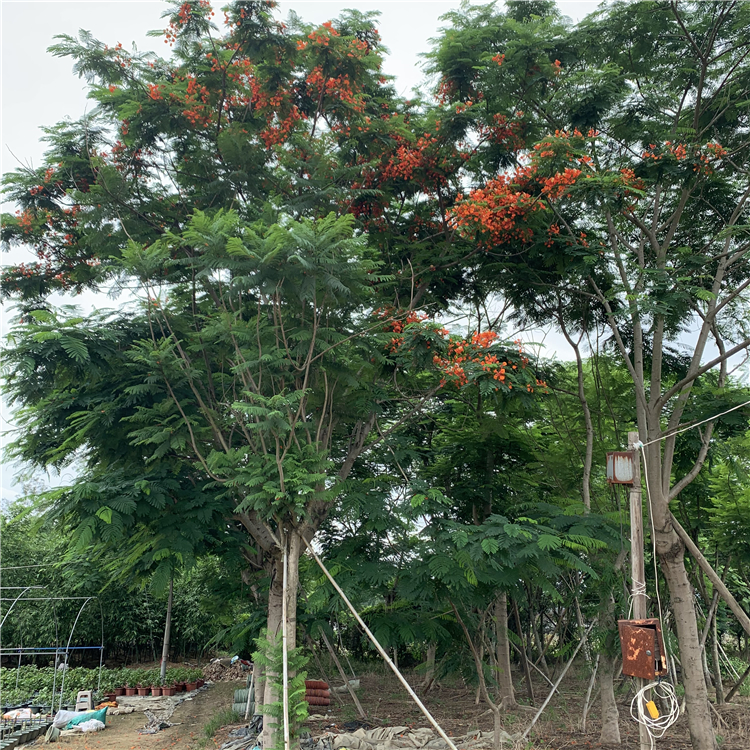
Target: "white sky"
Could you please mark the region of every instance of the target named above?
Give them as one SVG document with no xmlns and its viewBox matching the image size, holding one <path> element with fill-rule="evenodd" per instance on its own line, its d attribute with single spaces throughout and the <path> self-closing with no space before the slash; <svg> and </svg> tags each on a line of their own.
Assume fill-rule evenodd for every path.
<svg viewBox="0 0 750 750">
<path fill-rule="evenodd" d="M 120 42 L 128 48 L 134 43 L 140 50 L 152 50 L 164 56 L 166 48 L 161 38 L 145 36 L 148 30 L 165 28 L 166 22 L 159 17 L 168 4 L 157 0 L 0 0 L 0 20 L 2 48 L 0 80 L 0 172 L 11 171 L 21 164 L 39 165 L 44 150 L 40 127 L 53 124 L 66 117 L 76 119 L 90 106 L 85 93 L 85 82 L 72 74 L 72 60 L 56 58 L 46 52 L 57 34 L 75 35 L 81 28 L 91 31 L 96 38 L 110 45 Z M 422 81 L 419 55 L 429 50 L 429 39 L 436 36 L 441 25 L 440 16 L 459 5 L 459 0 L 396 0 L 334 2 L 304 1 L 287 2 L 281 1 L 279 11 L 284 18 L 291 9 L 306 21 L 321 23 L 336 16 L 345 8 L 380 11 L 379 32 L 390 52 L 384 66 L 385 72 L 396 76 L 396 86 L 400 93 L 407 94 Z M 557 3 L 564 14 L 576 21 L 596 9 L 599 0 L 562 0 Z M 0 499 L 16 496 L 13 477 L 18 467 L 0 467 Z M 561 337 L 548 335 L 546 355 L 557 353 L 566 359 L 571 358 Z M 0 445 L 8 438 L 3 434 L 11 427 L 6 405 L 0 404 Z M 4 305 L 0 310 L 0 332 L 7 333 L 9 310 Z M 22 261 L 23 251 L 17 250 L 1 259 L 3 263 Z M 100 306 L 113 307 L 113 300 L 104 298 Z M 541 341 L 543 333 L 538 332 L 528 340 Z M 218 10 L 222 4 L 220 0 L 213 3 Z"/>
</svg>

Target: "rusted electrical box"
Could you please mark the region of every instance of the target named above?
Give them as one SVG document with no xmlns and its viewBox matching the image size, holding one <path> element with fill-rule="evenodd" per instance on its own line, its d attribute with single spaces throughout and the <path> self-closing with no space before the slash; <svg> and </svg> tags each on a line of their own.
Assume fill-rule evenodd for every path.
<svg viewBox="0 0 750 750">
<path fill-rule="evenodd" d="M 658 676 L 664 676 L 668 674 L 667 662 L 660 622 L 657 618 L 636 620 L 619 620 L 618 625 L 623 661 L 623 674 L 650 680 Z"/>
<path fill-rule="evenodd" d="M 634 456 L 632 451 L 618 451 L 616 452 L 607 452 L 607 458 L 606 471 L 607 481 L 611 484 L 633 484 L 634 480 Z"/>
</svg>

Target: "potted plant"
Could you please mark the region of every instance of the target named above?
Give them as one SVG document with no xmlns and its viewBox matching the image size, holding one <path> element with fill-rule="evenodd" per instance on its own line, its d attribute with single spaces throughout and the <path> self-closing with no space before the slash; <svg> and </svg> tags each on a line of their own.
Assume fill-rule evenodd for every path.
<svg viewBox="0 0 750 750">
<path fill-rule="evenodd" d="M 161 690 L 163 696 L 174 696 L 176 691 L 175 687 L 172 685 L 168 686 L 164 685 L 166 686 L 162 686 Z"/>
<path fill-rule="evenodd" d="M 177 692 L 184 692 L 186 689 L 186 670 L 182 668 L 178 668 L 174 670 L 175 674 L 174 681 L 175 679 L 175 685 Z"/>
<path fill-rule="evenodd" d="M 125 687 L 125 696 L 132 696 L 136 695 L 137 689 L 137 679 L 136 670 L 125 670 L 125 677 L 124 681 Z"/>
</svg>

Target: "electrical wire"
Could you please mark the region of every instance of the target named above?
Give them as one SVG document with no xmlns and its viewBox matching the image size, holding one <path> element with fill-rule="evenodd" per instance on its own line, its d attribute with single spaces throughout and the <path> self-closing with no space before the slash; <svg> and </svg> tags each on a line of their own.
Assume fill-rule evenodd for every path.
<svg viewBox="0 0 750 750">
<path fill-rule="evenodd" d="M 669 728 L 678 720 L 680 713 L 680 707 L 676 695 L 674 686 L 669 682 L 660 679 L 656 682 L 652 682 L 637 691 L 631 703 L 630 713 L 634 720 L 645 727 L 648 734 L 652 750 L 654 750 L 656 739 L 662 738 Z M 663 614 L 659 587 L 655 530 L 652 504 L 644 444 L 639 441 L 633 445 L 636 449 L 640 449 L 643 460 L 644 475 L 649 513 L 649 523 L 651 532 L 652 550 L 652 559 L 659 620 L 664 638 L 665 661 L 669 666 L 669 648 L 664 627 Z M 647 695 L 650 690 L 669 707 L 667 711 L 656 718 L 652 717 L 646 706 L 648 702 Z"/>
<path fill-rule="evenodd" d="M 664 736 L 669 728 L 678 720 L 680 711 L 674 687 L 671 683 L 659 681 L 649 683 L 637 692 L 631 702 L 630 712 L 633 719 L 640 724 L 645 726 L 650 739 L 651 749 L 654 750 L 656 740 Z M 646 694 L 650 689 L 654 691 L 655 696 L 665 703 L 668 708 L 665 713 L 661 714 L 656 718 L 651 717 L 646 706 L 647 701 Z"/>
<path fill-rule="evenodd" d="M 691 425 L 686 426 L 680 429 L 673 431 L 651 441 L 644 443 L 640 443 L 641 447 L 652 444 L 676 435 L 688 430 L 693 429 L 703 424 L 717 419 L 722 416 L 746 406 L 750 406 L 750 401 L 746 401 L 725 411 L 703 420 Z"/>
</svg>

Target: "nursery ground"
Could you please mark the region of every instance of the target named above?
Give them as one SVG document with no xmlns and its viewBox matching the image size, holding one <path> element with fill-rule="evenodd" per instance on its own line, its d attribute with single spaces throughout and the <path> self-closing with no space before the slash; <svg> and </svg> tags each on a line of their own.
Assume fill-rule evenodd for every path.
<svg viewBox="0 0 750 750">
<path fill-rule="evenodd" d="M 155 735 L 139 735 L 138 731 L 146 722 L 142 712 L 112 717 L 106 731 L 92 736 L 62 738 L 62 750 L 194 750 L 219 747 L 226 738 L 229 728 L 220 729 L 211 741 L 206 742 L 203 727 L 218 713 L 231 707 L 232 691 L 244 683 L 224 682 L 215 684 L 192 700 L 179 705 L 170 721 L 180 723 Z M 591 707 L 586 734 L 581 731 L 580 722 L 586 688 L 586 668 L 582 665 L 577 673 L 567 676 L 560 691 L 551 702 L 533 733 L 533 750 L 558 750 L 599 747 L 599 709 L 597 700 Z M 457 737 L 477 730 L 492 731 L 492 717 L 483 704 L 476 705 L 474 691 L 457 681 L 445 681 L 424 697 L 426 705 L 446 731 Z M 427 722 L 393 677 L 381 673 L 364 675 L 361 679 L 360 699 L 373 726 L 428 726 Z M 722 750 L 746 750 L 750 745 L 750 701 L 741 697 L 738 702 L 718 709 L 720 717 L 714 714 L 716 732 Z M 351 698 L 346 695 L 333 701 L 327 718 L 308 722 L 308 727 L 314 736 L 330 731 L 346 731 L 357 718 Z M 618 695 L 623 750 L 635 750 L 639 747 L 637 727 L 629 716 L 629 684 L 622 681 Z M 690 743 L 684 716 L 656 746 L 665 750 L 689 750 Z M 509 733 L 522 731 L 533 716 L 533 711 L 520 709 L 506 714 L 504 725 Z M 533 685 L 538 704 L 547 693 L 541 680 Z M 413 681 L 416 685 L 421 678 L 414 674 Z M 525 701 L 525 695 L 518 694 L 519 700 Z"/>
</svg>

